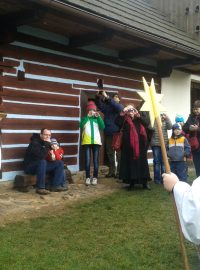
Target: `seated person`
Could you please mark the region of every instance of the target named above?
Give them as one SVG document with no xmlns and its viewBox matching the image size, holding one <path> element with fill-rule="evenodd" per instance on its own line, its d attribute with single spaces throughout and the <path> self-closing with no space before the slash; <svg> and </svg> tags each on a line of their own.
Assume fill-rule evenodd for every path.
<svg viewBox="0 0 200 270">
<path fill-rule="evenodd" d="M 59 145 L 56 139 L 52 138 L 51 141 L 51 148 L 48 152 L 47 159 L 49 161 L 62 160 L 64 155 L 64 151 Z"/>
<path fill-rule="evenodd" d="M 53 162 L 57 160 L 63 160 L 64 152 L 64 151 L 59 145 L 59 144 L 55 138 L 52 138 L 51 141 L 51 148 L 48 152 L 47 159 L 47 161 L 49 161 Z M 65 190 L 69 189 L 67 187 L 66 178 L 66 174 L 64 174 L 64 178 L 62 183 L 61 186 L 66 188 L 65 189 Z"/>
<path fill-rule="evenodd" d="M 51 136 L 51 131 L 44 127 L 39 134 L 33 134 L 31 138 L 31 142 L 26 150 L 24 161 L 24 170 L 26 174 L 36 174 L 37 179 L 36 186 L 36 192 L 43 195 L 49 194 L 49 191 L 45 187 L 45 179 L 47 173 L 52 173 L 52 191 L 63 191 L 63 187 L 61 186 L 63 182 L 64 176 L 64 164 L 62 160 L 58 160 L 54 162 L 50 162 L 46 160 L 48 152 L 51 148 L 50 140 Z"/>
</svg>

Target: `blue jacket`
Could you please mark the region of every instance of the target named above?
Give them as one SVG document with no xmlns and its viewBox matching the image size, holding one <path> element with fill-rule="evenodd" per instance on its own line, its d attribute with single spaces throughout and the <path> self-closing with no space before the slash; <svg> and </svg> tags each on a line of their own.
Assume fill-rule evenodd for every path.
<svg viewBox="0 0 200 270">
<path fill-rule="evenodd" d="M 184 161 L 184 157 L 188 157 L 189 156 L 191 152 L 191 148 L 187 140 L 182 134 L 176 137 L 172 134 L 172 136 L 169 140 L 168 147 L 167 146 L 168 157 L 169 157 L 171 161 Z"/>
<path fill-rule="evenodd" d="M 104 119 L 105 127 L 104 131 L 106 135 L 112 135 L 117 132 L 119 131 L 119 127 L 115 124 L 115 120 L 116 118 L 123 109 L 123 105 L 116 102 L 111 98 L 109 98 L 103 101 L 100 97 L 97 96 L 95 100 L 95 102 L 100 111 L 104 114 Z"/>
</svg>

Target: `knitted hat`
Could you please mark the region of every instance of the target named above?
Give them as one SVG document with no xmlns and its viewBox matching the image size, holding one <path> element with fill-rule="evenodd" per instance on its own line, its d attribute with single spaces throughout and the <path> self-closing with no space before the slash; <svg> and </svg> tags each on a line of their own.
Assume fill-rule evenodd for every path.
<svg viewBox="0 0 200 270">
<path fill-rule="evenodd" d="M 200 100 L 196 100 L 193 105 L 193 108 L 200 108 Z"/>
<path fill-rule="evenodd" d="M 97 108 L 94 102 L 93 101 L 89 101 L 87 105 L 87 111 L 92 110 L 96 110 Z"/>
<path fill-rule="evenodd" d="M 52 138 L 51 141 L 51 145 L 56 144 L 58 144 L 57 140 L 54 138 Z"/>
<path fill-rule="evenodd" d="M 184 119 L 182 115 L 178 115 L 178 113 L 175 118 L 175 122 L 177 123 L 182 122 L 184 123 Z"/>
<path fill-rule="evenodd" d="M 173 123 L 172 129 L 175 130 L 175 129 L 182 130 L 182 128 L 180 124 L 179 123 L 175 123 L 174 125 Z"/>
</svg>

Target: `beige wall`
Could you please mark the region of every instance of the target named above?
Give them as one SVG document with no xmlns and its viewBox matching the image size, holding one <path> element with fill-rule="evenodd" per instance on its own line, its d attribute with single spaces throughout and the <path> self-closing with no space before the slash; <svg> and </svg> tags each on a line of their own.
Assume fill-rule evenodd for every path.
<svg viewBox="0 0 200 270">
<path fill-rule="evenodd" d="M 165 95 L 164 96 L 162 102 L 161 102 L 166 109 L 169 116 L 173 124 L 175 121 L 175 115 L 178 114 L 182 114 L 184 117 L 185 121 L 186 121 L 190 112 L 190 91 L 191 79 L 191 75 L 188 74 L 183 72 L 177 71 L 173 71 L 170 77 L 168 78 L 163 78 L 161 84 L 161 93 Z M 200 82 L 200 77 L 199 80 Z"/>
</svg>

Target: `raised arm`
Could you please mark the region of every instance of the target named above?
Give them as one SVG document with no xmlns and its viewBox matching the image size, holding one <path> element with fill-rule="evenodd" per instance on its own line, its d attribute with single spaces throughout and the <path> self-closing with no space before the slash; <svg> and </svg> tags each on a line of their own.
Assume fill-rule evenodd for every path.
<svg viewBox="0 0 200 270">
<path fill-rule="evenodd" d="M 87 115 L 86 117 L 82 118 L 80 122 L 80 125 L 79 125 L 82 130 L 89 119 Z"/>
<path fill-rule="evenodd" d="M 97 118 L 97 124 L 98 122 L 99 129 L 103 130 L 105 127 L 104 121 L 103 120 L 99 114 Z"/>
</svg>

